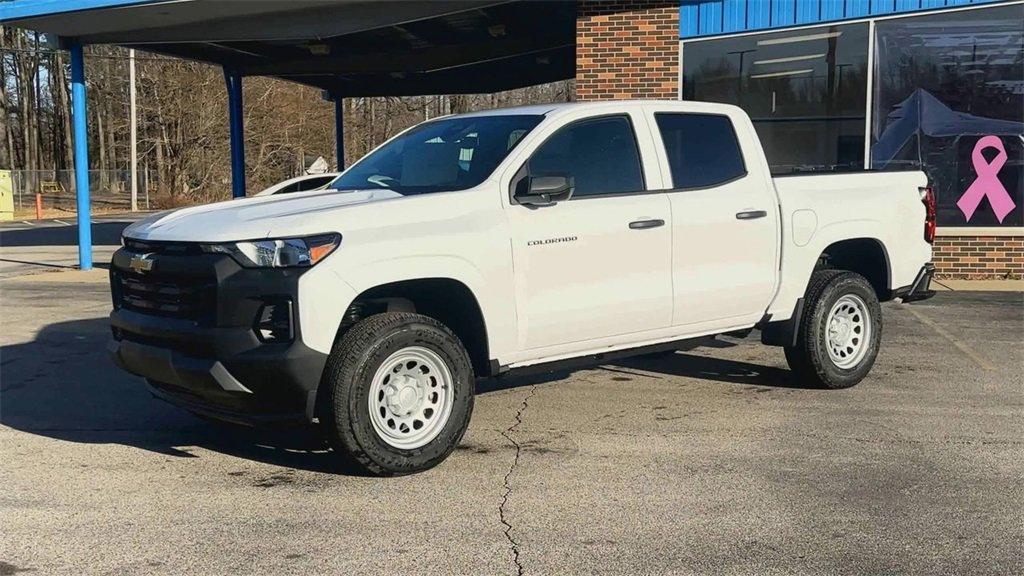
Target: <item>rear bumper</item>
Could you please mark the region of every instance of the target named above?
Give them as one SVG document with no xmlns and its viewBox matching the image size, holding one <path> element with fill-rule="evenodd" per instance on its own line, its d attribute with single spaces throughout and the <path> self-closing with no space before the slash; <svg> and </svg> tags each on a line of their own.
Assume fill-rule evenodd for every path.
<svg viewBox="0 0 1024 576">
<path fill-rule="evenodd" d="M 929 262 L 922 266 L 911 285 L 897 289 L 894 295 L 899 298 L 904 302 L 911 302 L 923 300 L 933 297 L 936 291 L 930 289 L 930 285 L 935 273 L 935 265 Z"/>
</svg>

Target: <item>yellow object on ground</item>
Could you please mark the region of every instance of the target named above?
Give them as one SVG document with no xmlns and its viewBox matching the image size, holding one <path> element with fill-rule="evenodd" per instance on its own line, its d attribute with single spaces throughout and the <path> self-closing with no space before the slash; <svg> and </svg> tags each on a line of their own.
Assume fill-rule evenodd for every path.
<svg viewBox="0 0 1024 576">
<path fill-rule="evenodd" d="M 14 209 L 13 184 L 10 170 L 0 170 L 0 221 L 10 221 L 14 219 Z"/>
</svg>

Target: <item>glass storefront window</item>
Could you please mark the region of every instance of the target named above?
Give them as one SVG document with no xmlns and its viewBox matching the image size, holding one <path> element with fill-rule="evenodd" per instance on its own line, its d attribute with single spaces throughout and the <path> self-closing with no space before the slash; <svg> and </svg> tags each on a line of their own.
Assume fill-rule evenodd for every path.
<svg viewBox="0 0 1024 576">
<path fill-rule="evenodd" d="M 1024 226 L 1024 18 L 1024 6 L 1017 4 L 878 21 L 876 25 L 876 44 L 872 134 L 872 167 L 878 169 L 921 168 L 928 174 L 937 195 L 939 226 Z"/>
<path fill-rule="evenodd" d="M 920 169 L 927 173 L 937 196 L 939 226 L 1024 226 L 1024 5 L 1013 4 L 875 20 L 870 166 L 877 170 Z M 774 173 L 856 170 L 863 169 L 867 94 L 868 22 L 854 23 L 684 42 L 682 50 L 682 98 L 736 104 L 750 113 Z"/>
<path fill-rule="evenodd" d="M 683 99 L 728 103 L 740 106 L 750 114 L 760 137 L 773 172 L 862 170 L 864 164 L 868 23 L 855 23 L 762 34 L 688 42 L 683 45 Z"/>
</svg>

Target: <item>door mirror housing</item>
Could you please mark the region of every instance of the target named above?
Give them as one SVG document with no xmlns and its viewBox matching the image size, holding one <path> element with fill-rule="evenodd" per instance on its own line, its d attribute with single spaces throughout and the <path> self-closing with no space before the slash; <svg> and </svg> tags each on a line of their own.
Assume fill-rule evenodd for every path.
<svg viewBox="0 0 1024 576">
<path fill-rule="evenodd" d="M 562 201 L 569 200 L 574 190 L 574 177 L 562 174 L 556 175 L 528 176 L 525 184 L 526 192 L 515 194 L 515 200 L 522 205 L 531 206 L 550 206 Z"/>
</svg>

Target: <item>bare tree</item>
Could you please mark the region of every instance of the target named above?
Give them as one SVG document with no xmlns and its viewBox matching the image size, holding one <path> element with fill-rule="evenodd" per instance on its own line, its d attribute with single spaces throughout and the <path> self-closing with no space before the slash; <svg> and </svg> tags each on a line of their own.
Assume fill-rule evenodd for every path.
<svg viewBox="0 0 1024 576">
<path fill-rule="evenodd" d="M 226 93 L 221 70 L 215 66 L 140 53 L 137 71 L 139 166 L 151 168 L 150 191 L 158 205 L 173 206 L 226 198 L 230 193 L 230 161 Z M 42 46 L 33 33 L 4 27 L 0 31 L 0 140 L 0 168 L 66 170 L 74 166 L 67 55 Z M 244 82 L 246 167 L 248 186 L 254 190 L 298 174 L 306 167 L 307 157 L 335 160 L 333 104 L 322 100 L 320 90 L 270 78 L 246 78 Z M 350 98 L 343 100 L 346 158 L 350 163 L 408 126 L 435 116 L 494 107 L 572 99 L 572 81 L 568 81 L 493 94 L 408 97 Z M 123 186 L 126 178 L 109 175 L 128 171 L 129 93 L 126 50 L 110 46 L 90 46 L 86 52 L 90 165 L 101 173 L 99 188 Z"/>
</svg>

